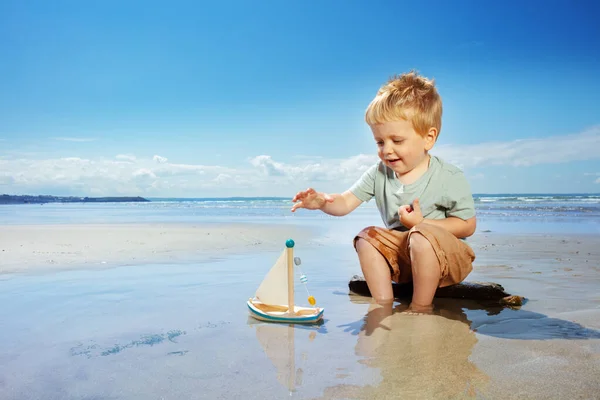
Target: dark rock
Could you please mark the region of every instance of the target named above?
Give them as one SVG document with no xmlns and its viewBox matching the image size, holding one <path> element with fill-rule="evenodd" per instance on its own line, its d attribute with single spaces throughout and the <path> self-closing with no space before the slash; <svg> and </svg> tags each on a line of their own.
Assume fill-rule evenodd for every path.
<svg viewBox="0 0 600 400">
<path fill-rule="evenodd" d="M 491 282 L 462 282 L 458 284 L 437 289 L 434 297 L 441 298 L 458 298 L 476 300 L 490 300 L 499 301 L 511 295 L 499 284 Z M 370 297 L 371 293 L 364 278 L 355 274 L 348 284 L 351 292 L 360 295 Z M 392 283 L 394 298 L 408 298 L 412 297 L 413 289 L 412 283 L 404 284 L 400 284 Z M 521 296 L 512 296 L 516 298 Z"/>
</svg>

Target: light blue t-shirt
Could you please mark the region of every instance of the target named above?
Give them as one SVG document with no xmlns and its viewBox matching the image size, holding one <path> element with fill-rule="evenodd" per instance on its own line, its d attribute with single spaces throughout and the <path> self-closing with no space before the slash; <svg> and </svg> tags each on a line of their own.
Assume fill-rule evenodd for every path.
<svg viewBox="0 0 600 400">
<path fill-rule="evenodd" d="M 387 228 L 404 231 L 408 229 L 399 222 L 398 208 L 403 205 L 412 205 L 415 198 L 419 198 L 422 213 L 425 219 L 442 219 L 448 217 L 456 217 L 466 220 L 475 216 L 474 200 L 468 183 L 462 170 L 451 164 L 446 163 L 441 159 L 435 156 L 431 156 L 428 170 L 414 183 L 404 186 L 397 178 L 393 170 L 380 161 L 368 169 L 351 187 L 350 191 L 365 203 L 375 197 L 377 207 Z"/>
</svg>

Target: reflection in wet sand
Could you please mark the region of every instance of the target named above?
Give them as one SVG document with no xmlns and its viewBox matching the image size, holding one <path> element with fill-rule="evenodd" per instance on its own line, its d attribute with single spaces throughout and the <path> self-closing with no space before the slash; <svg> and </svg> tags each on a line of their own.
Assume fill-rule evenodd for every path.
<svg viewBox="0 0 600 400">
<path fill-rule="evenodd" d="M 479 370 L 469 359 L 477 340 L 475 335 L 469 328 L 466 317 L 461 311 L 457 314 L 448 309 L 440 310 L 437 315 L 409 315 L 401 313 L 406 309 L 406 305 L 384 306 L 372 303 L 359 333 L 355 351 L 356 355 L 362 358 L 361 363 L 380 370 L 381 381 L 377 384 L 364 386 L 350 385 L 339 385 L 325 390 L 323 397 L 335 399 L 347 398 L 358 399 L 407 398 L 475 398 L 482 395 L 489 381 L 489 377 Z"/>
<path fill-rule="evenodd" d="M 307 335 L 310 342 L 316 337 L 316 327 L 313 329 L 309 326 L 301 328 L 295 328 L 293 324 L 279 324 L 264 322 L 258 322 L 250 318 L 247 324 L 255 329 L 257 338 L 266 355 L 275 367 L 277 372 L 277 381 L 283 386 L 288 389 L 290 396 L 302 385 L 303 370 L 300 364 L 306 359 L 306 355 L 300 358 L 300 363 L 297 364 L 295 343 L 296 329 L 302 329 Z"/>
</svg>

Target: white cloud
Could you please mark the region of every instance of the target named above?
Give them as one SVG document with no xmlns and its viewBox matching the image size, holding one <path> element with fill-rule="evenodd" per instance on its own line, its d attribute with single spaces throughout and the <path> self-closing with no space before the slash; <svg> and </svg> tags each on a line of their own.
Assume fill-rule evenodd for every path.
<svg viewBox="0 0 600 400">
<path fill-rule="evenodd" d="M 255 167 L 259 168 L 263 174 L 270 176 L 284 176 L 287 174 L 291 174 L 293 167 L 285 166 L 282 163 L 273 161 L 271 156 L 264 155 L 260 155 L 250 159 L 250 163 Z"/>
<path fill-rule="evenodd" d="M 329 181 L 344 182 L 353 181 L 359 177 L 365 170 L 377 161 L 377 156 L 360 154 L 346 159 L 322 159 L 316 162 L 312 161 L 300 163 L 295 165 L 274 161 L 271 156 L 263 155 L 250 159 L 250 163 L 260 171 L 264 177 L 276 178 L 279 177 L 291 182 L 309 181 Z"/>
<path fill-rule="evenodd" d="M 145 168 L 144 168 L 134 171 L 132 175 L 135 177 L 147 177 L 152 179 L 156 179 L 156 176 L 153 171 L 150 170 Z"/>
<path fill-rule="evenodd" d="M 169 195 L 174 191 L 180 191 L 179 195 L 185 194 L 181 188 L 186 188 L 189 196 L 201 192 L 207 187 L 214 187 L 214 180 L 221 174 L 234 175 L 234 171 L 226 167 L 179 164 L 169 164 L 163 156 L 160 164 L 156 164 L 156 158 L 144 159 L 128 156 L 126 160 L 102 159 L 90 159 L 74 157 L 47 159 L 34 159 L 24 158 L 0 159 L 0 183 L 3 193 L 48 193 L 49 187 L 53 193 L 67 192 L 85 195 Z"/>
<path fill-rule="evenodd" d="M 62 141 L 77 142 L 90 142 L 98 140 L 95 138 L 86 138 L 66 137 L 55 137 L 54 140 Z"/>
<path fill-rule="evenodd" d="M 288 195 L 309 186 L 328 191 L 341 191 L 347 189 L 363 172 L 377 161 L 376 154 L 361 154 L 346 158 L 337 159 L 318 156 L 287 158 L 285 162 L 274 156 L 264 154 L 249 158 L 247 164 L 233 168 L 215 165 L 187 164 L 170 162 L 166 157 L 155 155 L 151 158 L 139 158 L 131 154 L 120 154 L 112 158 L 95 158 L 91 159 L 75 157 L 44 159 L 38 159 L 33 155 L 24 155 L 0 158 L 0 184 L 4 193 L 37 193 L 50 187 L 55 193 L 66 192 L 81 195 L 136 195 L 166 197 L 240 195 L 254 196 L 267 195 Z M 474 144 L 465 146 L 447 145 L 435 150 L 435 154 L 467 170 L 468 177 L 483 184 L 495 178 L 491 176 L 484 176 L 479 166 L 512 166 L 525 168 L 532 165 L 566 163 L 574 161 L 600 159 L 600 127 L 595 127 L 582 133 L 545 138 Z M 595 178 L 595 183 L 600 183 L 600 173 L 586 173 Z M 498 178 L 507 181 L 506 176 Z"/>
<path fill-rule="evenodd" d="M 13 184 L 15 181 L 13 177 L 4 174 L 0 174 L 0 185 L 6 185 Z"/>
<path fill-rule="evenodd" d="M 293 155 L 292 158 L 297 160 L 312 161 L 317 160 L 321 160 L 325 158 L 322 156 L 304 155 L 300 154 L 298 155 Z"/>
<path fill-rule="evenodd" d="M 207 171 L 214 169 L 218 169 L 223 167 L 213 167 L 200 165 L 178 164 L 166 164 L 166 160 L 160 167 L 155 167 L 155 171 L 160 171 L 161 174 L 166 175 L 175 175 L 191 173 L 198 174 L 203 174 Z"/>
<path fill-rule="evenodd" d="M 115 157 L 118 160 L 128 161 L 132 162 L 136 160 L 136 158 L 134 155 L 126 154 L 120 154 Z"/>
<path fill-rule="evenodd" d="M 215 179 L 214 177 L 213 181 L 218 184 L 225 184 L 230 181 L 232 180 L 232 179 L 231 175 L 227 174 L 219 174 Z"/>
<path fill-rule="evenodd" d="M 530 166 L 544 164 L 553 164 L 587 160 L 600 159 L 600 126 L 595 126 L 581 133 L 575 134 L 532 139 L 525 139 L 503 142 L 492 142 L 467 145 L 447 145 L 434 148 L 434 152 L 446 160 L 463 168 L 487 166 Z"/>
</svg>

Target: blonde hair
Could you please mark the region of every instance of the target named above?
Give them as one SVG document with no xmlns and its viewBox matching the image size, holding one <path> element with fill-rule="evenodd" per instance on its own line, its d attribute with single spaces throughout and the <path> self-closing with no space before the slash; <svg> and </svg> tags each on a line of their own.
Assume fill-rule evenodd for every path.
<svg viewBox="0 0 600 400">
<path fill-rule="evenodd" d="M 371 125 L 403 119 L 411 122 L 416 132 L 421 135 L 425 135 L 431 127 L 436 128 L 439 135 L 441 129 L 442 109 L 442 100 L 434 85 L 434 81 L 419 75 L 414 70 L 410 72 L 394 76 L 378 90 L 376 97 L 372 100 L 366 110 L 365 117 L 367 124 Z"/>
</svg>

